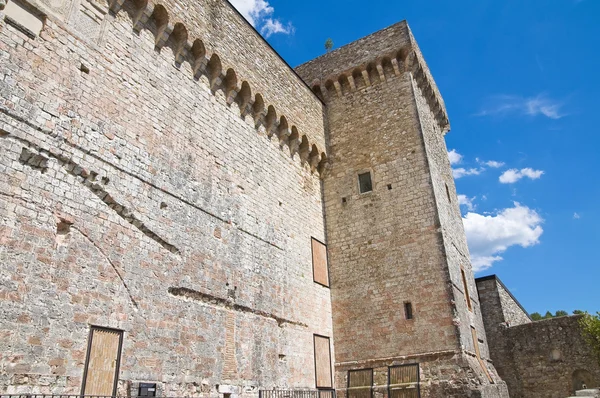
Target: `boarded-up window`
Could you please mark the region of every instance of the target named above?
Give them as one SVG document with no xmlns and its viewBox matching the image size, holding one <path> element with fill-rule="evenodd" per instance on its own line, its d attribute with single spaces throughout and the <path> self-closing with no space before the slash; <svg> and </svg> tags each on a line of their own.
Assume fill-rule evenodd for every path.
<svg viewBox="0 0 600 398">
<path fill-rule="evenodd" d="M 96 327 L 92 327 L 90 333 L 88 347 L 88 351 L 84 373 L 84 379 L 82 390 L 82 395 L 107 396 L 115 396 L 117 384 L 123 333 L 117 330 Z"/>
<path fill-rule="evenodd" d="M 329 275 L 328 270 L 327 251 L 327 246 L 314 238 L 312 238 L 312 246 L 313 268 L 313 272 L 314 282 L 318 283 L 324 286 L 329 287 Z"/>
<path fill-rule="evenodd" d="M 472 311 L 472 305 L 469 291 L 465 272 L 463 268 L 461 268 L 461 273 L 465 298 L 469 311 Z"/>
<path fill-rule="evenodd" d="M 373 369 L 365 369 L 363 370 L 353 370 L 348 372 L 348 398 L 372 398 L 373 373 Z"/>
<path fill-rule="evenodd" d="M 475 328 L 471 326 L 472 337 L 476 356 L 480 364 L 490 383 L 494 383 L 494 382 L 485 363 L 481 357 L 480 353 L 479 342 L 477 332 Z"/>
<path fill-rule="evenodd" d="M 411 364 L 409 365 L 405 365 L 390 367 L 389 370 L 388 378 L 389 398 L 420 398 L 419 371 L 419 364 Z"/>
<path fill-rule="evenodd" d="M 330 340 L 328 337 L 314 335 L 314 346 L 315 362 L 316 384 L 316 388 L 331 388 L 333 387 L 331 367 Z"/>
</svg>

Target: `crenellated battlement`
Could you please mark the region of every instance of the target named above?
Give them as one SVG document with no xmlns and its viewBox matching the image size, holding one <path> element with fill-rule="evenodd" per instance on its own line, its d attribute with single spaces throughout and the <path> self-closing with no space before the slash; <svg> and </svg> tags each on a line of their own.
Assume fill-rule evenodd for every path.
<svg viewBox="0 0 600 398">
<path fill-rule="evenodd" d="M 235 103 L 239 108 L 241 117 L 251 116 L 258 130 L 264 130 L 268 138 L 277 137 L 280 147 L 287 146 L 292 157 L 298 153 L 302 162 L 308 164 L 313 171 L 323 172 L 327 161 L 326 149 L 303 133 L 299 129 L 288 116 L 284 115 L 272 105 L 267 104 L 262 94 L 254 91 L 248 81 L 238 77 L 238 74 L 232 65 L 228 65 L 215 51 L 211 51 L 201 38 L 194 38 L 190 33 L 185 23 L 171 17 L 166 7 L 161 4 L 146 0 L 113 0 L 110 4 L 110 10 L 115 16 L 122 11 L 127 12 L 131 18 L 133 30 L 138 33 L 145 28 L 154 34 L 156 51 L 168 46 L 173 52 L 176 65 L 179 69 L 184 62 L 190 63 L 195 81 L 206 76 L 212 92 L 222 91 L 228 107 Z"/>
<path fill-rule="evenodd" d="M 375 85 L 387 82 L 391 78 L 407 73 L 411 73 L 424 96 L 442 131 L 447 132 L 450 128 L 448 117 L 444 102 L 407 23 L 404 21 L 342 47 L 295 68 L 319 97 L 326 102 L 333 98 L 342 96 Z"/>
</svg>

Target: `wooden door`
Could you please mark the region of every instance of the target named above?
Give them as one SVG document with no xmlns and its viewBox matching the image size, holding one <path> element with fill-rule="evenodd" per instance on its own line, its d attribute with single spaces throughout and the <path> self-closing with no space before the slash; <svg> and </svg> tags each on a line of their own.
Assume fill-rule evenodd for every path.
<svg viewBox="0 0 600 398">
<path fill-rule="evenodd" d="M 347 391 L 348 398 L 372 398 L 373 373 L 373 369 L 365 369 L 363 370 L 352 370 L 348 372 L 348 393 Z"/>
<path fill-rule="evenodd" d="M 84 374 L 84 382 L 82 390 L 84 395 L 101 396 L 115 396 L 118 378 L 123 332 L 116 330 L 96 327 L 92 327 L 90 333 L 88 348 L 88 352 Z"/>
<path fill-rule="evenodd" d="M 419 398 L 420 394 L 419 387 L 419 367 L 418 363 L 413 365 L 408 365 L 394 366 L 389 368 L 389 394 L 390 398 Z"/>
</svg>

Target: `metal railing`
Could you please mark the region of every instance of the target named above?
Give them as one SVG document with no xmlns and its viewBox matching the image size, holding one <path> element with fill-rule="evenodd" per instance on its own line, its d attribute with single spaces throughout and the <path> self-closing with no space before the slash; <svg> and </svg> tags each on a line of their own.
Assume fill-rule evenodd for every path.
<svg viewBox="0 0 600 398">
<path fill-rule="evenodd" d="M 305 389 L 301 390 L 285 389 L 274 389 L 270 390 L 259 390 L 259 398 L 336 398 L 335 390 L 331 389 L 311 390 Z M 85 395 L 77 394 L 18 394 L 0 394 L 0 398 L 151 398 L 148 396 L 139 396 L 135 395 L 129 396 L 121 396 L 123 395 L 111 396 Z M 187 397 L 166 397 L 158 396 L 155 398 L 189 398 Z"/>
<path fill-rule="evenodd" d="M 336 394 L 334 389 L 328 389 L 310 390 L 306 389 L 302 390 L 288 389 L 274 389 L 270 390 L 259 390 L 259 398 L 336 398 Z"/>
<path fill-rule="evenodd" d="M 13 394 L 0 394 L 0 398 L 189 398 L 180 396 L 176 397 L 159 397 L 131 395 L 130 396 L 122 395 L 111 396 L 95 395 L 69 394 L 46 394 L 26 393 L 20 394 L 17 393 Z"/>
</svg>

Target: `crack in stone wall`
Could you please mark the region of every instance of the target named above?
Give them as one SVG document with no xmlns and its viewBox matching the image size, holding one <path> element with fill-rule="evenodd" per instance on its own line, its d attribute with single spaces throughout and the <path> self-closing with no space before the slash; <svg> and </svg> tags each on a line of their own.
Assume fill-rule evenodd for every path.
<svg viewBox="0 0 600 398">
<path fill-rule="evenodd" d="M 268 312 L 251 308 L 243 305 L 237 304 L 230 300 L 187 288 L 181 287 L 171 287 L 167 290 L 171 295 L 190 299 L 218 307 L 225 308 L 240 312 L 253 314 L 258 316 L 275 320 L 280 328 L 285 324 L 287 324 L 304 327 L 309 327 L 304 323 L 283 318 Z"/>
<path fill-rule="evenodd" d="M 130 290 L 124 278 L 121 274 L 117 266 L 112 262 L 107 254 L 84 232 L 80 229 L 74 225 L 71 225 L 72 228 L 78 232 L 95 247 L 98 251 L 107 261 L 111 266 L 121 281 L 122 284 L 127 292 L 130 299 L 132 303 L 137 311 L 139 307 Z"/>
</svg>

